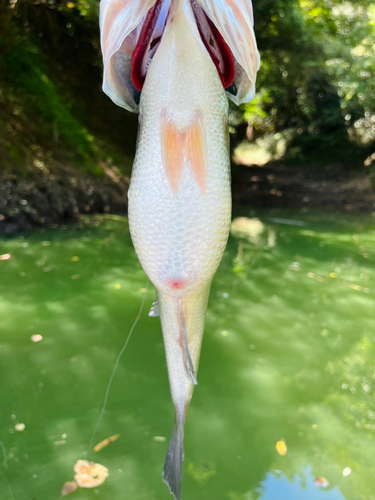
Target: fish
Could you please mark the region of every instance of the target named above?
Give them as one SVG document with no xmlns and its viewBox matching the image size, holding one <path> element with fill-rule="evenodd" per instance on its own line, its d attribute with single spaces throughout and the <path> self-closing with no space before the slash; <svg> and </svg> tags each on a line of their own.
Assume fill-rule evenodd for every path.
<svg viewBox="0 0 375 500">
<path fill-rule="evenodd" d="M 228 123 L 229 99 L 238 105 L 253 100 L 255 93 L 256 75 L 261 63 L 254 33 L 251 0 L 101 0 L 100 9 L 101 44 L 103 56 L 103 91 L 118 105 L 131 112 L 139 112 L 139 127 L 136 151 L 128 194 L 128 215 L 131 238 L 142 267 L 156 289 L 157 301 L 150 313 L 151 317 L 160 314 L 171 394 L 175 409 L 175 423 L 163 471 L 163 478 L 175 500 L 181 499 L 184 428 L 186 414 L 197 380 L 197 375 L 208 299 L 212 280 L 224 253 L 231 224 L 231 191 Z"/>
</svg>

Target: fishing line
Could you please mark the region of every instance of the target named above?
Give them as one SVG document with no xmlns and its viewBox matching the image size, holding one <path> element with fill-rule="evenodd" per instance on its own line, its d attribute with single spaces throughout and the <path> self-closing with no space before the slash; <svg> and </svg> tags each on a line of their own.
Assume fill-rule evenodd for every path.
<svg viewBox="0 0 375 500">
<path fill-rule="evenodd" d="M 93 444 L 94 439 L 97 431 L 99 427 L 105 411 L 110 390 L 112 382 L 120 360 L 128 344 L 134 330 L 138 322 L 143 311 L 146 295 L 148 288 L 149 284 L 149 280 L 148 278 L 146 285 L 141 304 L 138 314 L 131 328 L 123 346 L 120 352 L 117 357 L 109 380 L 105 394 L 102 408 L 96 425 L 91 438 L 89 445 L 89 449 L 91 449 Z"/>
<path fill-rule="evenodd" d="M 7 465 L 7 456 L 5 447 L 2 441 L 0 441 L 0 446 L 2 449 L 4 459 L 3 460 L 3 464 L 2 464 L 5 468 Z"/>
</svg>

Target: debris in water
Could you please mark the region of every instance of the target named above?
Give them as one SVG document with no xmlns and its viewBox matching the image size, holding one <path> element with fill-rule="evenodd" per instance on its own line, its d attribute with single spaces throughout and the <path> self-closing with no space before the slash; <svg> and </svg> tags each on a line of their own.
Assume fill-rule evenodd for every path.
<svg viewBox="0 0 375 500">
<path fill-rule="evenodd" d="M 287 448 L 284 440 L 281 440 L 276 443 L 276 448 L 277 452 L 282 456 L 285 456 L 287 452 Z"/>
<path fill-rule="evenodd" d="M 84 488 L 93 488 L 98 486 L 103 483 L 108 476 L 108 469 L 100 464 L 96 464 L 92 462 L 85 460 L 78 460 L 74 467 L 74 470 L 76 473 L 74 477 L 79 487 Z"/>
<path fill-rule="evenodd" d="M 268 220 L 273 223 L 280 224 L 296 226 L 306 226 L 307 224 L 306 222 L 298 220 L 294 220 L 282 218 L 269 218 Z"/>
<path fill-rule="evenodd" d="M 79 261 L 80 257 L 79 259 L 79 256 L 73 256 L 71 259 L 72 262 L 76 262 Z"/>
<path fill-rule="evenodd" d="M 166 441 L 166 437 L 162 436 L 154 436 L 153 439 L 155 442 L 164 442 Z"/>
<path fill-rule="evenodd" d="M 30 340 L 35 343 L 38 342 L 39 342 L 43 339 L 42 335 L 38 334 L 33 334 L 32 336 L 31 334 Z"/>
<path fill-rule="evenodd" d="M 99 452 L 110 444 L 117 440 L 120 436 L 120 434 L 116 434 L 114 435 L 109 437 L 103 440 L 96 445 L 93 449 L 94 452 Z"/>
<path fill-rule="evenodd" d="M 322 477 L 316 477 L 314 481 L 314 485 L 317 487 L 324 489 L 328 487 L 329 486 L 329 482 L 326 478 Z"/>
<path fill-rule="evenodd" d="M 3 254 L 1 255 L 0 256 L 0 260 L 8 260 L 12 257 L 11 256 L 10 254 Z"/>
<path fill-rule="evenodd" d="M 293 262 L 289 267 L 290 270 L 299 271 L 300 271 L 300 263 L 298 262 Z"/>
<path fill-rule="evenodd" d="M 25 425 L 24 423 L 17 423 L 19 424 L 15 424 L 14 429 L 15 427 L 15 430 L 19 432 L 23 432 L 24 431 L 26 426 Z"/>
<path fill-rule="evenodd" d="M 121 284 L 116 284 L 115 283 L 114 288 L 117 290 L 121 289 Z"/>
<path fill-rule="evenodd" d="M 61 496 L 66 496 L 72 493 L 78 489 L 78 484 L 74 481 L 67 481 L 69 482 L 65 482 L 61 491 Z"/>
<path fill-rule="evenodd" d="M 342 473 L 344 477 L 346 477 L 350 475 L 351 473 L 352 472 L 350 467 L 345 467 L 347 468 L 344 468 Z"/>
<path fill-rule="evenodd" d="M 81 277 L 82 276 L 78 274 L 76 275 L 71 275 L 71 279 L 74 280 L 80 279 Z"/>
<path fill-rule="evenodd" d="M 307 275 L 308 277 L 316 280 L 320 282 L 325 282 L 326 280 L 325 278 L 312 272 L 311 272 L 307 273 Z"/>
</svg>

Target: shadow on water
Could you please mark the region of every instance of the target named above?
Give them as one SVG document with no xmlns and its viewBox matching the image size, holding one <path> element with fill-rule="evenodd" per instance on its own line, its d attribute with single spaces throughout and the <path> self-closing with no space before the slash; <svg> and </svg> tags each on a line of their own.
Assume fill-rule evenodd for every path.
<svg viewBox="0 0 375 500">
<path fill-rule="evenodd" d="M 268 212 L 258 214 L 263 226 L 258 239 L 242 235 L 231 236 L 221 265 L 212 285 L 197 387 L 186 420 L 183 498 L 229 500 L 282 499 L 331 500 L 372 499 L 375 470 L 375 410 L 374 393 L 375 371 L 375 230 L 368 217 L 328 219 L 326 215 L 284 214 L 303 221 L 303 226 L 273 223 Z M 120 432 L 120 439 L 97 454 L 87 449 L 99 413 L 112 367 L 140 307 L 146 280 L 132 247 L 125 217 L 99 216 L 85 219 L 81 227 L 68 227 L 0 240 L 0 254 L 10 253 L 12 258 L 0 262 L 1 393 L 0 408 L 1 438 L 7 457 L 0 479 L 1 500 L 59 499 L 62 483 L 73 478 L 73 464 L 84 457 L 107 466 L 110 474 L 106 482 L 95 490 L 80 490 L 73 495 L 79 500 L 120 498 L 157 500 L 170 497 L 161 479 L 161 471 L 173 425 L 173 409 L 170 396 L 159 320 L 146 315 L 155 296 L 151 286 L 147 293 L 145 309 L 114 378 L 107 407 L 96 441 Z M 287 456 L 279 456 L 274 446 L 282 437 L 287 442 Z M 315 476 L 325 476 L 330 484 L 324 491 L 313 485 Z M 43 340 L 35 344 L 29 340 L 32 334 L 42 335 Z M 14 425 L 21 422 L 26 424 L 24 432 L 16 432 Z M 344 478 L 342 471 L 349 466 L 352 474 Z M 166 436 L 166 442 L 154 441 L 154 436 Z"/>
</svg>

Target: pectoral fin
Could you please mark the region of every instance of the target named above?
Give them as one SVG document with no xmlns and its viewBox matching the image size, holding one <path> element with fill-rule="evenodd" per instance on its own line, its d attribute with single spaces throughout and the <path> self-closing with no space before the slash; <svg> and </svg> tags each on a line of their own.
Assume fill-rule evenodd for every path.
<svg viewBox="0 0 375 500">
<path fill-rule="evenodd" d="M 237 63 L 235 65 L 235 78 L 234 80 L 236 91 L 234 96 L 230 91 L 226 94 L 238 105 L 244 102 L 248 102 L 254 99 L 256 75 L 260 65 L 260 58 L 256 42 L 253 26 L 253 15 L 252 4 L 250 0 L 197 0 L 198 4 L 202 7 L 204 12 L 213 23 L 229 47 Z"/>
<path fill-rule="evenodd" d="M 100 5 L 100 17 L 101 45 L 103 56 L 104 69 L 103 73 L 103 90 L 116 104 L 130 111 L 138 111 L 138 105 L 135 100 L 135 88 L 131 78 L 131 62 L 132 54 L 137 44 L 143 22 L 149 9 L 153 7 L 157 0 L 101 0 Z"/>
</svg>

